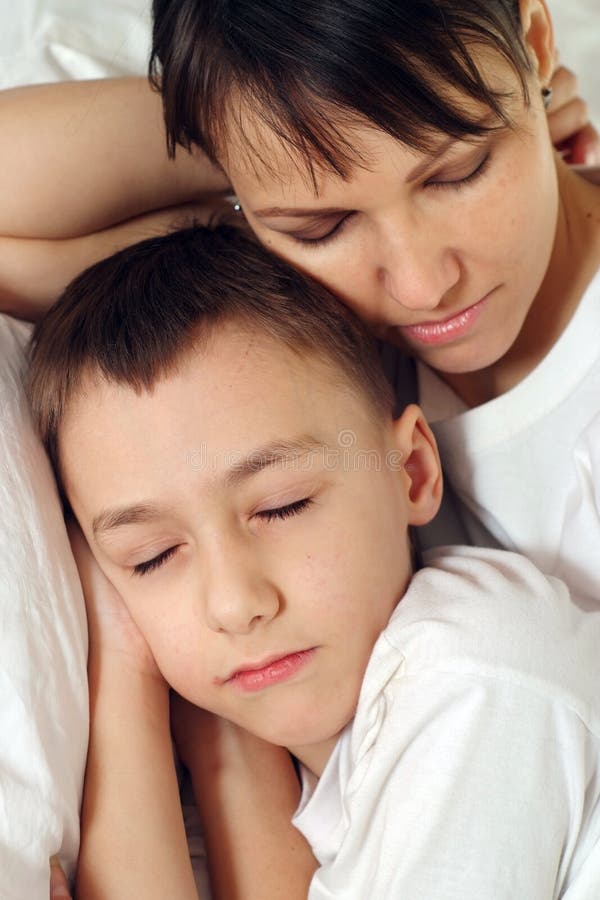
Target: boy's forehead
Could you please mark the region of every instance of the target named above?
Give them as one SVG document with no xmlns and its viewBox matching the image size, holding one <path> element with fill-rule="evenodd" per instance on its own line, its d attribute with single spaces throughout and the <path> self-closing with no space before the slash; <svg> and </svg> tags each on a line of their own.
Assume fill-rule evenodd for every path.
<svg viewBox="0 0 600 900">
<path fill-rule="evenodd" d="M 311 353 L 299 354 L 272 337 L 230 324 L 212 334 L 209 341 L 186 351 L 172 371 L 162 377 L 148 390 L 112 381 L 93 371 L 85 373 L 78 389 L 67 405 L 59 433 L 59 454 L 66 492 L 77 492 L 94 473 L 108 470 L 111 465 L 125 467 L 137 464 L 168 470 L 176 453 L 190 459 L 200 444 L 220 449 L 223 459 L 238 457 L 275 439 L 280 442 L 297 441 L 300 435 L 315 435 L 314 441 L 329 441 L 336 428 L 336 412 L 343 418 L 345 426 L 352 427 L 355 420 L 369 417 L 368 403 L 354 388 L 347 377 L 330 361 Z M 176 435 L 183 445 L 175 447 Z"/>
</svg>

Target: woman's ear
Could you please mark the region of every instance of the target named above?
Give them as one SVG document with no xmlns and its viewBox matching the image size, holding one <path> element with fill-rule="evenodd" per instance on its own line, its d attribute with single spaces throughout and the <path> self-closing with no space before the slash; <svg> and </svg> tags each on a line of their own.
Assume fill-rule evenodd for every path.
<svg viewBox="0 0 600 900">
<path fill-rule="evenodd" d="M 401 451 L 404 462 L 402 475 L 407 479 L 407 501 L 409 513 L 408 524 L 417 526 L 427 524 L 437 513 L 442 499 L 443 483 L 440 461 L 435 438 L 419 407 L 411 403 L 393 424 L 396 447 Z"/>
<path fill-rule="evenodd" d="M 545 0 L 520 0 L 520 11 L 523 34 L 528 48 L 533 58 L 540 86 L 548 86 L 555 67 L 556 59 L 552 20 Z"/>
</svg>

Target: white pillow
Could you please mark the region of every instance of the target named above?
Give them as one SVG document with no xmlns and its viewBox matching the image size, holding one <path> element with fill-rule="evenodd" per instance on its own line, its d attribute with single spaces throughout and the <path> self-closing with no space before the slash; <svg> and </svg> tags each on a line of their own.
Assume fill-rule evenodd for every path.
<svg viewBox="0 0 600 900">
<path fill-rule="evenodd" d="M 144 74 L 147 68 L 150 43 L 150 0 L 46 0 L 42 3 L 37 0 L 0 0 L 0 19 L 2 26 L 0 37 L 0 87 L 62 80 L 99 78 L 117 75 Z"/>
<path fill-rule="evenodd" d="M 555 36 L 560 55 L 561 61 L 576 72 L 579 82 L 581 95 L 589 105 L 590 115 L 596 127 L 600 127 L 600 65 L 598 64 L 600 39 L 600 4 L 596 0 L 551 0 L 549 6 L 555 28 Z"/>
<path fill-rule="evenodd" d="M 49 856 L 58 854 L 69 876 L 73 875 L 79 843 L 79 814 L 88 737 L 88 704 L 86 670 L 87 634 L 81 589 L 65 531 L 60 505 L 48 462 L 34 434 L 21 383 L 30 328 L 0 314 L 0 900 L 49 900 Z M 0 0 L 0 87 L 73 78 L 93 78 L 146 72 L 149 44 L 150 3 L 139 0 L 109 0 L 101 4 L 87 0 Z"/>
<path fill-rule="evenodd" d="M 88 705 L 86 671 L 87 642 L 85 612 L 79 581 L 67 538 L 59 499 L 47 459 L 33 429 L 22 385 L 26 344 L 31 327 L 0 315 L 0 504 L 1 516 L 0 539 L 0 897 L 4 900 L 49 900 L 49 857 L 58 852 L 68 872 L 72 875 L 78 850 L 79 828 L 78 821 L 88 736 Z"/>
</svg>

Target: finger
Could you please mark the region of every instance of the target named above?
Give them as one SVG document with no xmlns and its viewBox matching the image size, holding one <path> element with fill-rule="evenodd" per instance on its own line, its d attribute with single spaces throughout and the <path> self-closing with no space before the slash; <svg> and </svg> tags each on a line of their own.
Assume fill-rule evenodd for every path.
<svg viewBox="0 0 600 900">
<path fill-rule="evenodd" d="M 585 127 L 576 134 L 571 140 L 567 142 L 567 161 L 573 165 L 585 165 L 600 166 L 600 136 L 598 132 L 590 122 Z"/>
<path fill-rule="evenodd" d="M 54 856 L 50 861 L 50 900 L 71 900 L 71 895 L 66 877 L 57 859 Z"/>
<path fill-rule="evenodd" d="M 550 107 L 550 112 L 558 110 L 578 98 L 579 90 L 579 85 L 577 77 L 574 72 L 565 67 L 560 67 L 553 73 L 550 85 L 553 92 Z"/>
<path fill-rule="evenodd" d="M 579 97 L 558 109 L 552 111 L 552 108 L 548 117 L 548 122 L 552 141 L 555 145 L 573 138 L 583 129 L 589 124 L 589 110 L 587 104 Z"/>
</svg>

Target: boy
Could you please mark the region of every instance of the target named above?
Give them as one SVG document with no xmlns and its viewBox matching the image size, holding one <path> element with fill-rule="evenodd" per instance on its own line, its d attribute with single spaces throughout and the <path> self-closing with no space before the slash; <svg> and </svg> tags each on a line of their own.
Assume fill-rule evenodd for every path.
<svg viewBox="0 0 600 900">
<path fill-rule="evenodd" d="M 177 794 L 169 756 L 166 683 L 189 701 L 270 743 L 288 748 L 302 763 L 304 794 L 294 820 L 320 862 L 309 891 L 310 898 L 504 899 L 595 898 L 600 880 L 600 713 L 598 697 L 600 614 L 580 612 L 561 583 L 545 578 L 523 557 L 491 550 L 441 549 L 415 575 L 408 531 L 434 517 L 443 490 L 435 442 L 417 407 L 409 405 L 396 421 L 373 344 L 357 321 L 327 292 L 232 228 L 191 230 L 145 242 L 93 267 L 75 281 L 35 334 L 30 391 L 34 415 L 65 496 L 100 566 L 124 602 L 107 590 L 95 600 L 88 559 L 81 571 L 90 604 L 92 731 L 84 816 L 84 857 L 98 860 L 86 886 L 96 896 L 162 896 L 169 878 L 169 898 L 193 897 L 181 826 L 174 813 Z M 254 884 L 254 897 L 301 896 L 308 863 L 301 856 L 297 881 L 283 882 L 283 894 Z M 251 825 L 255 856 L 263 854 L 260 809 Z"/>
</svg>

